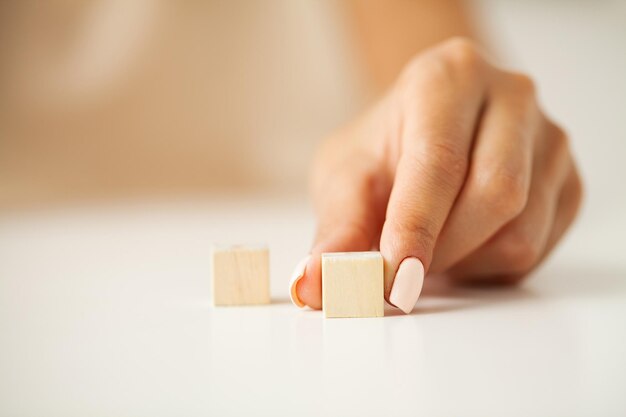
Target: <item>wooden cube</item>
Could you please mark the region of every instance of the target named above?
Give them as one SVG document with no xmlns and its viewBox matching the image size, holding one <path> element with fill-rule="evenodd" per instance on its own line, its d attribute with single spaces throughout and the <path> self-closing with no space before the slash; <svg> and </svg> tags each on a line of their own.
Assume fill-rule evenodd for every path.
<svg viewBox="0 0 626 417">
<path fill-rule="evenodd" d="M 322 290 L 324 314 L 326 318 L 353 317 L 384 317 L 384 288 L 383 259 L 380 252 L 346 252 L 342 253 L 322 253 Z"/>
<path fill-rule="evenodd" d="M 238 245 L 229 247 L 214 247 L 212 251 L 212 281 L 213 305 L 218 306 L 265 304 L 270 303 L 269 274 L 269 251 L 267 247 L 242 246 Z"/>
</svg>

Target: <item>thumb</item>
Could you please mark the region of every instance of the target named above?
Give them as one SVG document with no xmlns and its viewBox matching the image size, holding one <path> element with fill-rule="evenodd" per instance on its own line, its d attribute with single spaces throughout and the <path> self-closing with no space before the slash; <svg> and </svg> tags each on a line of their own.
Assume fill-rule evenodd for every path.
<svg viewBox="0 0 626 417">
<path fill-rule="evenodd" d="M 320 183 L 316 194 L 318 225 L 310 256 L 307 261 L 299 265 L 293 275 L 290 292 L 294 303 L 301 307 L 305 305 L 315 309 L 322 309 L 321 253 L 329 252 L 367 251 L 376 245 L 382 226 L 387 198 L 383 178 L 366 169 L 352 166 L 342 168 L 342 174 L 330 177 Z"/>
</svg>

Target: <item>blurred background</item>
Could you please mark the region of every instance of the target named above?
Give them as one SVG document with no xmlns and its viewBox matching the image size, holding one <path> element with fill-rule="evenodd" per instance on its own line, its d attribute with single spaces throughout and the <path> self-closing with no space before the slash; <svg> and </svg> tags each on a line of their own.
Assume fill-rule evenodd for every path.
<svg viewBox="0 0 626 417">
<path fill-rule="evenodd" d="M 330 2 L 280 1 L 214 1 L 108 0 L 98 1 L 3 2 L 0 6 L 0 98 L 0 206 L 27 205 L 91 198 L 251 191 L 305 191 L 307 165 L 317 140 L 347 118 L 359 105 L 358 71 L 345 33 L 344 4 Z"/>
<path fill-rule="evenodd" d="M 570 132 L 588 190 L 586 209 L 596 213 L 598 221 L 623 218 L 626 138 L 626 1 L 451 1 L 395 2 L 392 8 L 376 2 L 330 1 L 182 1 L 147 0 L 65 1 L 1 2 L 0 7 L 0 209 L 13 209 L 96 199 L 248 192 L 305 195 L 307 170 L 316 141 L 361 111 L 393 79 L 395 68 L 415 50 L 457 33 L 481 40 L 498 63 L 530 73 L 537 81 L 546 110 Z M 415 20 L 416 32 L 431 33 L 403 49 L 391 40 L 381 47 L 388 53 L 389 69 L 372 64 L 373 49 L 385 41 L 384 30 L 372 23 L 372 13 L 388 20 L 388 33 L 411 2 L 430 16 Z"/>
</svg>

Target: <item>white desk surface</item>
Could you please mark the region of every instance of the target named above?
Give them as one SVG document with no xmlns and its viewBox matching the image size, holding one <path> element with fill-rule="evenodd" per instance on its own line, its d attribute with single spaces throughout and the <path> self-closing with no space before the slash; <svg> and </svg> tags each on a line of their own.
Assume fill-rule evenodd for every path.
<svg viewBox="0 0 626 417">
<path fill-rule="evenodd" d="M 253 199 L 200 202 L 139 203 L 5 215 L 0 218 L 0 416 L 225 416 L 229 415 L 448 416 L 623 416 L 626 412 L 626 260 L 603 258 L 602 246 L 592 231 L 601 226 L 587 227 L 584 218 L 553 258 L 519 289 L 498 290 L 446 288 L 433 279 L 411 316 L 392 314 L 380 319 L 324 319 L 319 311 L 297 310 L 287 299 L 287 282 L 292 267 L 307 250 L 314 226 L 306 202 Z M 209 249 L 212 242 L 268 242 L 271 248 L 273 304 L 269 306 L 215 309 L 210 306 Z"/>
</svg>

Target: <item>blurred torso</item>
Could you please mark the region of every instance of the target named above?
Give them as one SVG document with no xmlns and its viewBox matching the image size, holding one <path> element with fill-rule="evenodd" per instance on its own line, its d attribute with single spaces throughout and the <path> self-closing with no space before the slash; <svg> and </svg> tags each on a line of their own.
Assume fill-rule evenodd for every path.
<svg viewBox="0 0 626 417">
<path fill-rule="evenodd" d="M 260 1 L 164 2 L 147 1 L 117 2 L 20 4 L 4 5 L 2 16 L 0 96 L 0 206 L 23 201 L 40 201 L 91 196 L 226 189 L 277 188 L 292 191 L 305 185 L 306 170 L 315 141 L 355 111 L 360 102 L 358 83 L 336 11 L 329 2 Z"/>
</svg>

